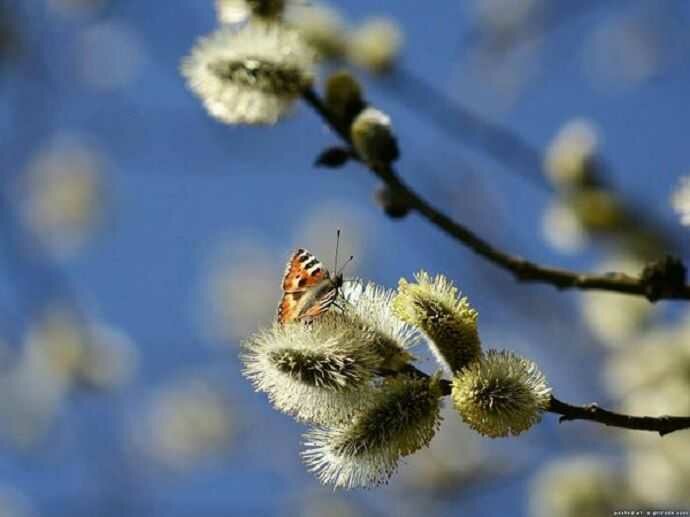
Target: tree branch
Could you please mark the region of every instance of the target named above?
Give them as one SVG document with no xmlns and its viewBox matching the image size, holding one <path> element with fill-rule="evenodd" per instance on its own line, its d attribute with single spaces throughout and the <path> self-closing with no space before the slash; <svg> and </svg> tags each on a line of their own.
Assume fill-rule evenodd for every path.
<svg viewBox="0 0 690 517">
<path fill-rule="evenodd" d="M 561 415 L 559 422 L 578 420 L 587 420 L 597 422 L 607 426 L 622 428 L 626 429 L 658 432 L 661 437 L 677 430 L 690 429 L 690 417 L 661 416 L 657 417 L 638 417 L 617 413 L 601 408 L 595 403 L 585 406 L 574 406 L 563 402 L 552 396 L 549 407 L 546 411 Z"/>
<path fill-rule="evenodd" d="M 643 296 L 653 302 L 662 299 L 690 299 L 690 286 L 685 283 L 684 267 L 678 261 L 670 264 L 676 268 L 670 274 L 659 268 L 647 274 L 636 277 L 620 273 L 594 274 L 575 272 L 563 269 L 544 266 L 504 252 L 495 247 L 464 226 L 452 219 L 419 196 L 401 180 L 392 166 L 382 167 L 367 165 L 370 170 L 390 189 L 406 202 L 410 209 L 417 211 L 420 215 L 465 246 L 495 265 L 513 274 L 517 280 L 524 282 L 549 284 L 559 289 L 601 290 L 631 295 Z M 303 98 L 341 138 L 352 149 L 352 144 L 348 129 L 330 112 L 316 92 L 310 88 L 303 93 Z M 679 268 L 683 269 L 682 274 L 678 274 Z"/>
<path fill-rule="evenodd" d="M 584 406 L 576 406 L 561 401 L 552 395 L 549 406 L 545 411 L 555 414 L 560 415 L 559 422 L 579 420 L 586 420 L 599 423 L 607 426 L 632 430 L 657 432 L 661 436 L 680 430 L 690 429 L 690 417 L 667 416 L 653 417 L 644 416 L 640 417 L 622 414 L 601 408 L 595 403 Z M 428 375 L 412 365 L 408 365 L 402 372 L 415 377 L 428 378 Z M 448 396 L 452 394 L 452 382 L 443 378 L 441 385 L 443 395 Z M 392 374 L 394 372 L 387 372 L 383 375 Z"/>
</svg>

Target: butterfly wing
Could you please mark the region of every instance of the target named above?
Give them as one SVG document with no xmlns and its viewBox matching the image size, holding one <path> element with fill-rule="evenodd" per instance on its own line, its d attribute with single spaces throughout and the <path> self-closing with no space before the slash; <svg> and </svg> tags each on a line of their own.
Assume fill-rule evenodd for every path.
<svg viewBox="0 0 690 517">
<path fill-rule="evenodd" d="M 317 317 L 328 310 L 331 304 L 333 304 L 337 298 L 339 291 L 337 286 L 332 282 L 328 282 L 331 284 L 330 289 L 326 290 L 322 295 L 301 314 L 299 315 L 299 319 L 309 320 Z"/>
<path fill-rule="evenodd" d="M 314 296 L 314 289 L 330 279 L 328 271 L 316 257 L 305 249 L 297 249 L 287 263 L 282 283 L 283 295 L 278 307 L 277 320 L 281 325 L 301 318 L 313 308 L 312 304 L 317 300 Z"/>
<path fill-rule="evenodd" d="M 304 294 L 302 290 L 301 292 L 289 293 L 284 293 L 279 304 L 277 314 L 277 320 L 281 325 L 297 319 L 298 315 L 298 311 L 299 301 Z"/>
<path fill-rule="evenodd" d="M 328 277 L 328 271 L 318 259 L 308 251 L 304 249 L 298 249 L 293 254 L 287 264 L 283 278 L 282 284 L 282 288 L 285 293 L 304 291 Z"/>
</svg>

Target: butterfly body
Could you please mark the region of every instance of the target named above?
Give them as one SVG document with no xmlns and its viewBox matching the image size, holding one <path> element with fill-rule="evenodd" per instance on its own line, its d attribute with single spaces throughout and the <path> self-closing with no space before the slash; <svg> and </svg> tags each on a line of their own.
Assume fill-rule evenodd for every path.
<svg viewBox="0 0 690 517">
<path fill-rule="evenodd" d="M 299 320 L 308 321 L 327 311 L 336 300 L 343 282 L 343 278 L 341 274 L 332 275 L 315 256 L 305 249 L 298 249 L 293 254 L 287 264 L 282 284 L 283 294 L 278 308 L 277 321 L 281 324 Z"/>
</svg>

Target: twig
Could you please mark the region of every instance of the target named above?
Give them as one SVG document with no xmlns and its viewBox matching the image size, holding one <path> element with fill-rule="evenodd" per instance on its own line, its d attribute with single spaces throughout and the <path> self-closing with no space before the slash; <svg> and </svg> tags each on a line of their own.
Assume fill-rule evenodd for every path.
<svg viewBox="0 0 690 517">
<path fill-rule="evenodd" d="M 613 427 L 634 430 L 657 432 L 661 436 L 680 430 L 690 429 L 690 417 L 667 416 L 653 417 L 644 416 L 640 417 L 617 413 L 601 408 L 595 403 L 584 406 L 576 406 L 561 401 L 552 395 L 549 405 L 546 411 L 555 414 L 560 415 L 559 422 L 586 420 Z M 428 378 L 428 375 L 412 365 L 408 365 L 403 372 L 414 377 Z M 452 382 L 447 380 L 443 379 L 441 385 L 443 395 L 448 396 L 452 393 Z"/>
<path fill-rule="evenodd" d="M 587 420 L 597 422 L 609 426 L 627 429 L 658 432 L 661 437 L 677 430 L 690 429 L 690 417 L 661 416 L 657 417 L 638 417 L 617 413 L 601 408 L 595 403 L 585 406 L 574 406 L 561 401 L 552 396 L 549 407 L 546 411 L 561 415 L 559 422 L 578 420 Z"/>
<path fill-rule="evenodd" d="M 662 274 L 654 274 L 635 277 L 620 273 L 594 274 L 575 272 L 563 269 L 544 266 L 503 252 L 486 241 L 430 204 L 418 195 L 401 180 L 392 166 L 382 167 L 368 165 L 370 170 L 401 198 L 405 200 L 410 209 L 415 210 L 431 223 L 470 249 L 490 262 L 513 274 L 519 281 L 548 284 L 560 289 L 601 290 L 645 297 L 651 301 L 662 299 L 690 299 L 690 285 L 686 284 L 682 274 L 679 282 L 677 274 L 672 282 Z M 303 98 L 351 148 L 351 139 L 348 131 L 330 112 L 316 92 L 310 88 L 303 93 Z"/>
</svg>

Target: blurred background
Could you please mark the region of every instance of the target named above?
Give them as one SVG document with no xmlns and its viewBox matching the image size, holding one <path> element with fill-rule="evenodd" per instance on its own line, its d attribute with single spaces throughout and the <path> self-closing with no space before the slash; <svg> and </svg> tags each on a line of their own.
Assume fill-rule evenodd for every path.
<svg viewBox="0 0 690 517">
<path fill-rule="evenodd" d="M 229 127 L 212 119 L 185 86 L 177 67 L 197 39 L 219 26 L 214 1 L 54 0 L 0 0 L 0 322 L 0 516 L 77 515 L 187 516 L 192 515 L 389 516 L 440 515 L 595 516 L 625 509 L 687 509 L 690 505 L 690 433 L 680 432 L 664 438 L 577 422 L 559 425 L 553 414 L 518 439 L 488 440 L 471 433 L 451 410 L 431 448 L 408 458 L 386 488 L 338 493 L 320 486 L 299 462 L 301 426 L 272 409 L 242 376 L 238 353 L 241 340 L 274 317 L 284 263 L 293 247 L 307 247 L 331 267 L 337 227 L 342 229 L 341 254 L 356 256 L 347 272 L 390 287 L 421 269 L 450 276 L 479 311 L 484 346 L 511 349 L 538 362 L 560 399 L 579 404 L 593 401 L 636 414 L 690 414 L 690 313 L 685 302 L 648 302 L 612 294 L 558 292 L 550 287 L 517 284 L 510 275 L 482 261 L 416 216 L 392 220 L 377 203 L 374 177 L 356 164 L 333 170 L 313 168 L 315 156 L 338 140 L 305 105 L 274 127 Z M 669 201 L 682 176 L 690 173 L 687 136 L 690 132 L 690 4 L 682 0 L 561 2 L 492 0 L 413 2 L 348 0 L 313 6 L 294 19 L 305 30 L 324 31 L 352 51 L 323 66 L 324 74 L 350 61 L 371 102 L 391 116 L 401 146 L 400 174 L 420 193 L 501 248 L 543 263 L 581 270 L 638 272 L 645 262 L 669 252 L 690 258 L 690 242 Z"/>
</svg>

